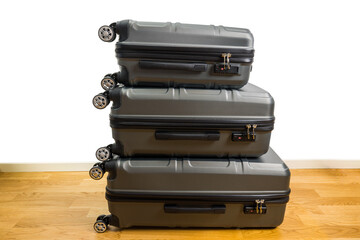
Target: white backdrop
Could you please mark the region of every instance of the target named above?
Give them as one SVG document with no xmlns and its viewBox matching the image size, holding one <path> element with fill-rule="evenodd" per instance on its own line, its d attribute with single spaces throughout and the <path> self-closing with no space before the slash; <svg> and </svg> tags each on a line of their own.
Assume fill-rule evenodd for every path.
<svg viewBox="0 0 360 240">
<path fill-rule="evenodd" d="M 91 102 L 93 96 L 101 91 L 100 81 L 104 74 L 118 70 L 114 52 L 114 43 L 104 43 L 97 37 L 97 30 L 102 25 L 125 19 L 149 21 L 177 21 L 187 23 L 210 24 L 249 28 L 255 36 L 255 60 L 250 81 L 269 91 L 275 99 L 276 126 L 272 136 L 272 147 L 285 159 L 360 159 L 360 113 L 359 109 L 360 97 L 360 26 L 359 4 L 355 1 L 233 1 L 228 0 L 220 1 L 137 1 L 99 1 L 95 3 L 88 1 L 1 1 L 0 6 L 0 78 L 1 84 L 0 163 L 21 162 L 96 162 L 94 153 L 97 148 L 112 142 L 108 119 L 109 107 L 104 110 L 96 110 Z"/>
</svg>

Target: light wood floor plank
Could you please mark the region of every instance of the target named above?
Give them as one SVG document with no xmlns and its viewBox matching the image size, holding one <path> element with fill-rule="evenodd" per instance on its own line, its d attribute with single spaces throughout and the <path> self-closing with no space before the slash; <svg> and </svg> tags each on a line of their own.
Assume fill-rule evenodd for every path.
<svg viewBox="0 0 360 240">
<path fill-rule="evenodd" d="M 97 216 L 101 214 L 108 214 L 104 190 L 106 182 L 105 178 L 99 181 L 90 180 L 87 172 L 18 173 L 0 173 L 0 239 L 40 239 L 82 239 L 86 240 L 99 239 L 116 239 L 129 240 L 146 239 L 150 240 L 181 239 L 189 240 L 234 239 L 360 239 L 360 169 L 327 169 L 303 170 L 292 170 L 291 187 L 292 191 L 286 212 L 283 224 L 275 229 L 153 229 L 131 229 L 120 231 L 112 226 L 105 234 L 98 234 L 93 231 L 92 226 Z"/>
</svg>

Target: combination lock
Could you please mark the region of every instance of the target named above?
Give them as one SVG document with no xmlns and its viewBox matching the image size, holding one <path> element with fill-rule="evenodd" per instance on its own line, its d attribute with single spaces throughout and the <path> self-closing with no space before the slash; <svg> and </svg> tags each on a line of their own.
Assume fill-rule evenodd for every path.
<svg viewBox="0 0 360 240">
<path fill-rule="evenodd" d="M 233 64 L 233 63 L 228 66 L 223 64 L 216 64 L 214 67 L 214 73 L 223 74 L 228 74 L 239 75 L 240 73 L 240 64 Z"/>
</svg>

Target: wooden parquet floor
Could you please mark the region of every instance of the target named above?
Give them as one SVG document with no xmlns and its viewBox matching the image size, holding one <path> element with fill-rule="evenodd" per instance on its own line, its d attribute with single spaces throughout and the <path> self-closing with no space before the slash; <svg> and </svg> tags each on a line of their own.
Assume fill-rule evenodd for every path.
<svg viewBox="0 0 360 240">
<path fill-rule="evenodd" d="M 292 170 L 291 186 L 292 191 L 283 224 L 275 229 L 147 229 L 131 229 L 120 231 L 112 226 L 106 233 L 101 234 L 94 232 L 92 226 L 97 216 L 101 214 L 107 214 L 107 203 L 104 197 L 105 178 L 99 181 L 95 181 L 89 178 L 87 172 L 20 173 L 0 173 L 0 240 L 21 239 L 120 239 L 127 240 L 146 239 L 150 240 L 175 239 L 195 239 L 199 240 L 222 239 L 360 239 L 360 169 L 354 170 L 332 169 L 334 170 Z"/>
</svg>

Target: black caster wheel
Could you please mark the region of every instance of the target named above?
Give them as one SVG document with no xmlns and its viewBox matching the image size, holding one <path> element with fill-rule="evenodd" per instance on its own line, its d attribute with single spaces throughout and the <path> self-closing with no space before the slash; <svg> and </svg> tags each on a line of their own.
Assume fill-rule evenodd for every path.
<svg viewBox="0 0 360 240">
<path fill-rule="evenodd" d="M 100 147 L 96 152 L 96 158 L 100 161 L 105 161 L 111 158 L 112 154 L 110 149 L 107 147 Z"/>
<path fill-rule="evenodd" d="M 104 173 L 104 172 L 103 168 L 97 165 L 93 166 L 89 171 L 89 174 L 91 178 L 95 180 L 99 180 L 103 177 Z"/>
<path fill-rule="evenodd" d="M 114 88 L 116 84 L 116 82 L 114 78 L 110 75 L 106 75 L 101 81 L 101 87 L 105 90 L 109 90 Z"/>
<path fill-rule="evenodd" d="M 103 94 L 100 94 L 96 95 L 93 99 L 93 105 L 98 109 L 104 109 L 109 103 L 110 102 L 108 98 Z"/>
<path fill-rule="evenodd" d="M 101 220 L 97 220 L 94 224 L 93 226 L 94 230 L 98 233 L 103 233 L 108 229 L 108 225 L 105 221 Z"/>
<path fill-rule="evenodd" d="M 105 25 L 101 27 L 100 27 L 98 31 L 98 35 L 101 40 L 105 42 L 110 42 L 114 41 L 116 37 L 116 32 L 115 34 L 114 28 L 113 28 L 109 26 Z"/>
</svg>

